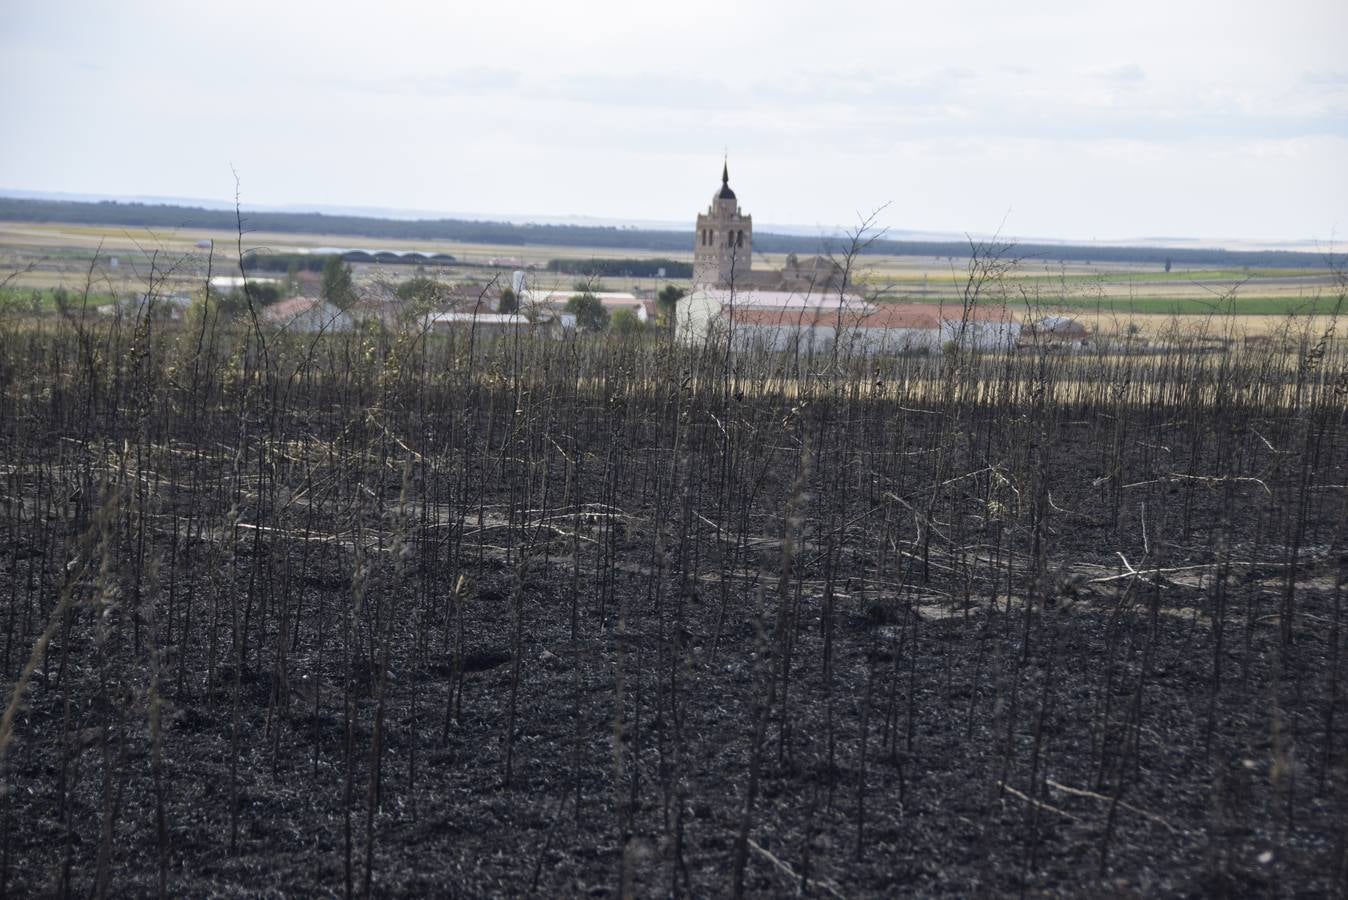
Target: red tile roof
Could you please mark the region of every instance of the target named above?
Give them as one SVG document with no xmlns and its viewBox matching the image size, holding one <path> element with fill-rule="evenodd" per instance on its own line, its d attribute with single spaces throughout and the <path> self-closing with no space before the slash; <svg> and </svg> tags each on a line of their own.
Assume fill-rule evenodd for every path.
<svg viewBox="0 0 1348 900">
<path fill-rule="evenodd" d="M 300 296 L 296 296 L 270 304 L 262 311 L 263 317 L 270 321 L 281 322 L 286 322 L 297 316 L 308 312 L 322 302 L 317 298 Z"/>
</svg>

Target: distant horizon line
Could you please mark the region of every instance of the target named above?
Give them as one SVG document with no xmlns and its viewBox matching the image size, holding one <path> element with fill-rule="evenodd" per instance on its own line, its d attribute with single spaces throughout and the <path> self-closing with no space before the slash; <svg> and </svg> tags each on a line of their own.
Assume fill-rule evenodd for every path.
<svg viewBox="0 0 1348 900">
<path fill-rule="evenodd" d="M 243 211 L 359 217 L 396 221 L 453 220 L 516 225 L 570 225 L 652 231 L 694 231 L 692 224 L 660 219 L 629 219 L 578 214 L 556 215 L 467 212 L 353 205 L 286 203 L 241 205 Z M 998 239 L 1010 242 L 1086 247 L 1097 246 L 1173 249 L 1318 251 L 1333 249 L 1317 239 L 1229 238 L 1174 236 L 1144 236 L 1113 238 L 1071 238 L 984 232 L 959 232 L 889 227 L 884 229 L 886 239 L 917 242 L 939 242 Z M 58 202 L 132 203 L 150 206 L 185 206 L 219 211 L 236 209 L 233 201 L 191 197 L 136 194 L 109 194 L 21 189 L 0 186 L 0 197 Z M 837 238 L 849 234 L 847 226 L 813 226 L 765 222 L 754 229 L 757 233 L 789 236 Z"/>
</svg>

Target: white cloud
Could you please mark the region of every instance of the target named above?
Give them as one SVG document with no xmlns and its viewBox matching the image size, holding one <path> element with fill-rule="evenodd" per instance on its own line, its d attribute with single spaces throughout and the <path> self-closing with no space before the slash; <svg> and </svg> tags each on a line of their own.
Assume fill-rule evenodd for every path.
<svg viewBox="0 0 1348 900">
<path fill-rule="evenodd" d="M 7 140 L 0 144 L 0 187 L 216 197 L 232 193 L 231 161 L 241 170 L 246 198 L 258 203 L 360 204 L 499 213 L 689 220 L 714 184 L 722 148 L 729 148 L 736 185 L 748 209 L 763 221 L 846 223 L 855 209 L 895 199 L 896 226 L 984 231 L 1011 207 L 1013 231 L 1077 237 L 1154 233 L 1303 238 L 1342 224 L 1348 198 L 1342 161 L 1348 136 L 1348 78 L 1337 43 L 1348 19 L 1342 0 L 1281 3 L 1047 2 L 1027 8 L 976 0 L 898 10 L 891 4 L 859 4 L 838 12 L 806 0 L 727 4 L 720 0 L 634 4 L 623 0 L 489 4 L 260 2 L 187 5 L 131 1 L 118 4 L 29 3 L 12 10 L 0 40 L 0 83 L 8 100 Z"/>
</svg>

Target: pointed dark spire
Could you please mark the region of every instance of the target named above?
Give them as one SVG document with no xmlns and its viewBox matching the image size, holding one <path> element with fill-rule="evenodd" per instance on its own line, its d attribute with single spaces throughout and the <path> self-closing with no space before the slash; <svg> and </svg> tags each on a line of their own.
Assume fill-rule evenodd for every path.
<svg viewBox="0 0 1348 900">
<path fill-rule="evenodd" d="M 731 200 L 735 199 L 735 195 L 728 185 L 728 159 L 723 165 L 722 187 L 717 198 L 724 200 Z"/>
</svg>

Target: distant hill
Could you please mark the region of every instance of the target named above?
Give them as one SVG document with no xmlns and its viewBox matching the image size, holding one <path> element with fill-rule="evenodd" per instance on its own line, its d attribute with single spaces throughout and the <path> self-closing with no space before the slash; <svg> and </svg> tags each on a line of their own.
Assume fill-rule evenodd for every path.
<svg viewBox="0 0 1348 900">
<path fill-rule="evenodd" d="M 303 233 L 400 240 L 441 241 L 511 245 L 538 245 L 641 250 L 662 253 L 691 251 L 693 244 L 693 231 L 657 230 L 574 224 L 524 224 L 453 219 L 395 219 L 307 212 L 256 211 L 244 213 L 246 229 L 286 233 Z M 109 201 L 60 201 L 34 198 L 0 197 L 0 220 L 161 228 L 236 229 L 235 211 L 175 205 Z M 1113 262 L 1163 265 L 1168 258 L 1179 267 L 1319 267 L 1326 261 L 1317 253 L 1267 250 L 1243 251 L 1214 248 L 1182 248 L 1016 243 L 1010 252 L 1017 258 L 1047 262 Z M 867 245 L 866 254 L 931 257 L 968 257 L 970 247 L 966 241 L 919 241 L 883 239 Z M 754 244 L 758 252 L 810 254 L 845 250 L 845 242 L 837 238 L 755 233 Z"/>
</svg>

